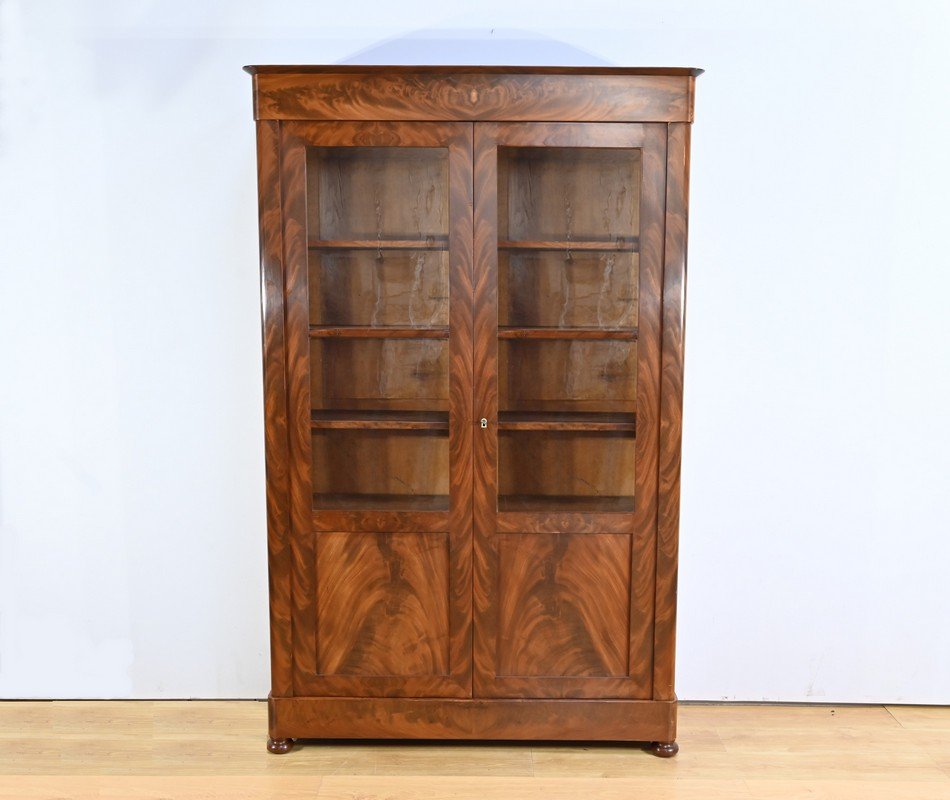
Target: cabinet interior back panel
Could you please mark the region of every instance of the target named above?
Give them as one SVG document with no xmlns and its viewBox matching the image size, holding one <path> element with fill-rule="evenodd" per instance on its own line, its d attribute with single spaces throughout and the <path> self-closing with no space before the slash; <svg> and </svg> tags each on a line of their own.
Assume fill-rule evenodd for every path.
<svg viewBox="0 0 950 800">
<path fill-rule="evenodd" d="M 448 232 L 448 150 L 440 148 L 372 147 L 317 148 L 308 148 L 308 227 L 311 235 L 323 240 L 404 239 L 425 239 L 429 237 L 444 237 Z"/>
<path fill-rule="evenodd" d="M 612 241 L 636 237 L 639 228 L 640 152 L 634 149 L 615 149 L 538 147 L 499 148 L 499 202 L 500 238 L 512 240 L 556 240 L 567 239 Z"/>
</svg>

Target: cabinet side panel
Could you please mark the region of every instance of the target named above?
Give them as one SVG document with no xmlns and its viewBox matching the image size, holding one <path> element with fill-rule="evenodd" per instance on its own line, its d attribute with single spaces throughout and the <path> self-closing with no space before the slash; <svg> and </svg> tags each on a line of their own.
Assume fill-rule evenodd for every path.
<svg viewBox="0 0 950 800">
<path fill-rule="evenodd" d="M 306 230 L 307 208 L 305 143 L 284 124 L 281 130 L 280 158 L 281 214 L 285 279 L 284 285 L 288 412 L 289 478 L 293 635 L 293 670 L 295 687 L 299 685 L 301 676 L 315 673 L 316 627 L 314 602 L 316 577 L 314 573 L 315 555 L 313 538 L 310 529 L 313 506 L 311 466 L 312 460 L 310 377 L 309 298 Z"/>
<path fill-rule="evenodd" d="M 292 692 L 291 645 L 292 639 L 289 522 L 287 414 L 287 400 L 284 364 L 283 277 L 280 211 L 279 150 L 279 122 L 262 121 L 257 123 L 258 187 L 260 238 L 263 362 L 265 429 L 266 505 L 267 513 L 270 611 L 271 690 L 272 696 L 290 696 Z"/>
<path fill-rule="evenodd" d="M 681 123 L 669 124 L 668 147 L 666 234 L 663 293 L 663 315 L 658 530 L 657 554 L 654 683 L 654 699 L 674 700 L 675 635 L 682 423 L 683 365 L 689 149 L 690 125 Z"/>
</svg>

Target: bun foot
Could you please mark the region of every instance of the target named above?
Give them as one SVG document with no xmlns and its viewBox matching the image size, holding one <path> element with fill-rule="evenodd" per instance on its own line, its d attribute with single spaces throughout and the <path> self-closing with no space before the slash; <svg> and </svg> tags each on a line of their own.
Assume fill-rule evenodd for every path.
<svg viewBox="0 0 950 800">
<path fill-rule="evenodd" d="M 671 758 L 677 754 L 679 750 L 679 745 L 675 742 L 653 742 L 649 748 L 652 753 L 658 757 L 665 758 Z"/>
<path fill-rule="evenodd" d="M 291 751 L 293 746 L 294 740 L 290 738 L 277 738 L 279 739 L 268 738 L 267 743 L 267 750 L 273 754 L 285 754 Z"/>
</svg>

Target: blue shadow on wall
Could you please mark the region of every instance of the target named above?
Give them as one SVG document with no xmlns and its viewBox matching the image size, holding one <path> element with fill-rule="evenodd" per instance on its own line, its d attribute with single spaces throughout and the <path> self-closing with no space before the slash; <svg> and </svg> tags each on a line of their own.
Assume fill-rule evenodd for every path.
<svg viewBox="0 0 950 800">
<path fill-rule="evenodd" d="M 418 65 L 591 66 L 613 66 L 601 57 L 561 41 L 527 31 L 508 29 L 477 29 L 453 31 L 422 29 L 383 40 L 357 51 L 337 62 L 341 64 Z"/>
</svg>

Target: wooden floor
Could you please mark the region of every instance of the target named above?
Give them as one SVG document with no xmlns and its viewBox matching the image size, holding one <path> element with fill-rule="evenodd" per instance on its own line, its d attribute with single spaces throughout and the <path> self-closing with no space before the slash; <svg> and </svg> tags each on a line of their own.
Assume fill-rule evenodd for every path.
<svg viewBox="0 0 950 800">
<path fill-rule="evenodd" d="M 950 800 L 950 707 L 681 705 L 680 710 L 680 755 L 664 761 L 636 748 L 613 746 L 554 746 L 526 744 L 392 744 L 308 743 L 281 757 L 265 752 L 266 706 L 258 702 L 0 702 L 0 798 L 166 798 L 250 800 L 348 799 L 353 800 L 483 800 L 529 798 L 536 800 L 759 799 Z"/>
</svg>

